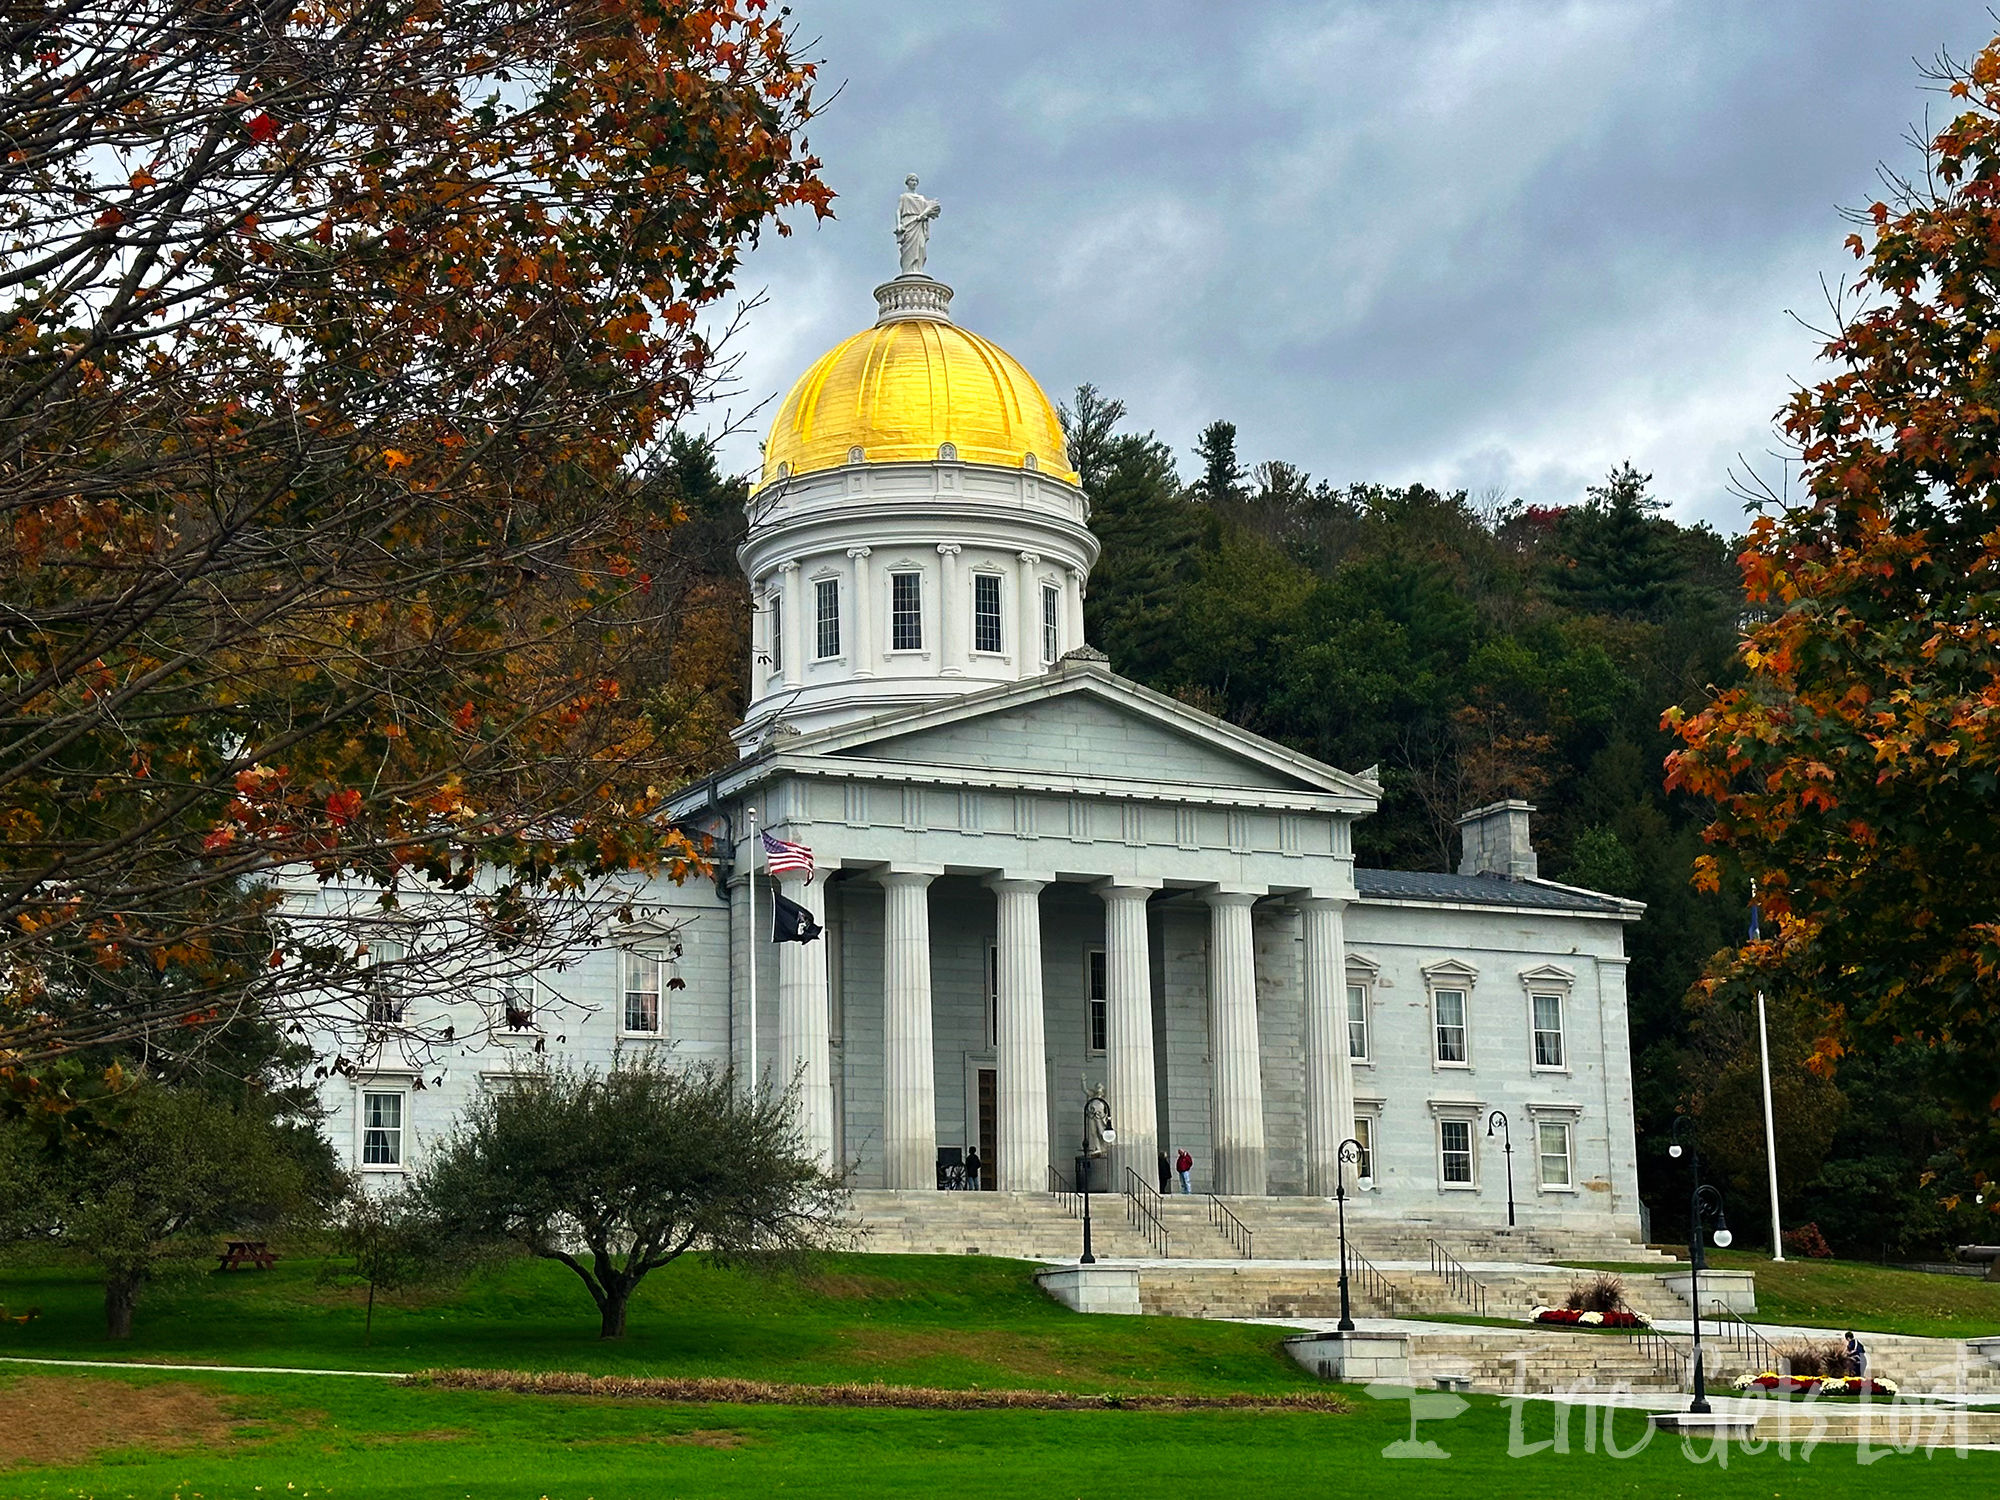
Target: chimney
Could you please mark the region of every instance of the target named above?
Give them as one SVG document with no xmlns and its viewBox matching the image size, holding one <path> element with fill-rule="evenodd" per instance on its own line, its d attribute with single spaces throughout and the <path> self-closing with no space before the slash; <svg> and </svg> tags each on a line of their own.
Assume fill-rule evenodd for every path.
<svg viewBox="0 0 2000 1500">
<path fill-rule="evenodd" d="M 1497 875 L 1512 879 L 1538 877 L 1538 861 L 1530 840 L 1530 817 L 1536 809 L 1530 803 L 1519 799 L 1508 799 L 1469 811 L 1456 821 L 1462 838 L 1459 875 Z"/>
</svg>

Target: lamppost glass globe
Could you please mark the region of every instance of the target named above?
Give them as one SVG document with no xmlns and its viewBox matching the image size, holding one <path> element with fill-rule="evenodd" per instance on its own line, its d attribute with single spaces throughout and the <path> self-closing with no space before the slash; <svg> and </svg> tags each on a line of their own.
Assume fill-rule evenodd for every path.
<svg viewBox="0 0 2000 1500">
<path fill-rule="evenodd" d="M 1679 1159 L 1683 1153 L 1683 1149 L 1678 1143 L 1669 1145 L 1669 1156 L 1674 1159 Z"/>
<path fill-rule="evenodd" d="M 1107 1143 L 1111 1143 L 1115 1141 L 1116 1137 L 1114 1128 L 1107 1126 L 1102 1130 L 1102 1139 Z"/>
<path fill-rule="evenodd" d="M 1717 1247 L 1726 1249 L 1733 1243 L 1733 1234 L 1726 1228 L 1722 1228 L 1715 1231 L 1713 1241 Z"/>
</svg>

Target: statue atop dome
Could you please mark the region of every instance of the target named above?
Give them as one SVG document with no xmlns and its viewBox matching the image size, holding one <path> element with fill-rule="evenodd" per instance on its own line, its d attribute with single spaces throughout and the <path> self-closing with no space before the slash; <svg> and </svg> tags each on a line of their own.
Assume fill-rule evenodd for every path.
<svg viewBox="0 0 2000 1500">
<path fill-rule="evenodd" d="M 905 179 L 906 191 L 900 196 L 897 208 L 895 235 L 899 245 L 901 274 L 907 276 L 924 274 L 931 223 L 940 215 L 941 203 L 916 191 L 920 179 L 913 174 Z"/>
</svg>

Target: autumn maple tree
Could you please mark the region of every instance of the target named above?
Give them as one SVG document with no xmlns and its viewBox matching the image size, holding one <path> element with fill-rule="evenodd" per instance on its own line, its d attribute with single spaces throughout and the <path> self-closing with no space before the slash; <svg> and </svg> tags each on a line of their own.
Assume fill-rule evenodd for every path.
<svg viewBox="0 0 2000 1500">
<path fill-rule="evenodd" d="M 277 1017 L 340 989 L 367 958 L 367 941 L 303 937 L 285 921 L 275 878 L 460 892 L 461 926 L 491 948 L 548 934 L 536 902 L 614 870 L 683 872 L 700 854 L 658 816 L 665 792 L 691 769 L 648 657 L 679 601 L 646 571 L 682 508 L 656 474 L 667 438 L 718 378 L 715 335 L 742 251 L 793 212 L 825 214 L 832 197 L 803 141 L 815 74 L 765 0 L 330 0 L 272 7 L 235 0 L 51 0 L 0 20 L 0 816 L 0 1066 L 226 1016 L 247 1004 Z"/>
<path fill-rule="evenodd" d="M 1968 1155 L 1988 1176 L 2000 1167 L 2000 39 L 1967 67 L 1941 62 L 1932 73 L 1957 113 L 1929 143 L 1925 175 L 1865 210 L 1848 246 L 1862 263 L 1850 309 L 1823 349 L 1831 374 L 1793 397 L 1781 420 L 1801 459 L 1801 493 L 1765 506 L 1740 557 L 1749 597 L 1762 613 L 1743 644 L 1744 682 L 1691 715 L 1668 714 L 1685 744 L 1669 761 L 1670 784 L 1711 799 L 1716 809 L 1698 879 L 1755 878 L 1768 916 L 1761 938 L 1732 955 L 1710 983 L 1753 977 L 1810 997 L 1818 1018 L 1814 1065 L 1830 1070 L 1845 1051 L 1903 1040 L 1928 1046 L 1938 1078 L 1967 1122 Z"/>
</svg>

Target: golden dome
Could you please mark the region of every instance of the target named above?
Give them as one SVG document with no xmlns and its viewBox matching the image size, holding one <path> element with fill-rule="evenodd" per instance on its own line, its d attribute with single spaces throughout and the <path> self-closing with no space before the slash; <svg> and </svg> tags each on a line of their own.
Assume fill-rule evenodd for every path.
<svg viewBox="0 0 2000 1500">
<path fill-rule="evenodd" d="M 943 445 L 952 444 L 957 460 L 1017 468 L 1030 467 L 1075 484 L 1056 411 L 1034 379 L 1004 350 L 955 324 L 933 317 L 908 317 L 886 321 L 850 337 L 818 359 L 792 387 L 767 437 L 760 488 L 781 477 L 845 465 L 857 447 L 866 462 L 935 461 Z"/>
</svg>

